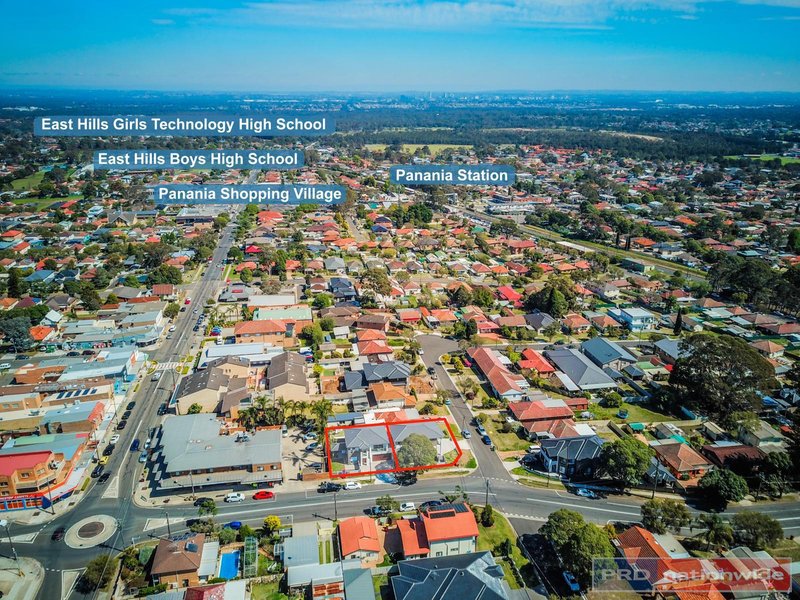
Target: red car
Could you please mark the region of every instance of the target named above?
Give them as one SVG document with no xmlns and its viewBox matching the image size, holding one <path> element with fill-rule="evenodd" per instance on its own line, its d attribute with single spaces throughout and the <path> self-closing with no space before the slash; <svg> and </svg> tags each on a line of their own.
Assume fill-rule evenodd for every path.
<svg viewBox="0 0 800 600">
<path fill-rule="evenodd" d="M 253 497 L 254 500 L 270 500 L 275 498 L 274 492 L 262 490 L 255 493 Z"/>
</svg>

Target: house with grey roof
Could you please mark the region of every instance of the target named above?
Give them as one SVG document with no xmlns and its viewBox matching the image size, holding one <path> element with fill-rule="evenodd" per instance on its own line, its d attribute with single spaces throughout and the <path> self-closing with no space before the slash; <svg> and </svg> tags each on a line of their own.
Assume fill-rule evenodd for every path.
<svg viewBox="0 0 800 600">
<path fill-rule="evenodd" d="M 604 441 L 597 435 L 590 436 L 580 436 L 565 438 L 546 439 L 541 442 L 540 457 L 544 469 L 549 473 L 556 473 L 569 479 L 576 476 L 585 477 L 592 477 L 595 472 L 597 461 Z"/>
<path fill-rule="evenodd" d="M 553 317 L 546 313 L 542 312 L 535 312 L 524 315 L 526 323 L 534 330 L 538 333 L 540 333 L 549 326 L 556 321 Z"/>
<path fill-rule="evenodd" d="M 490 552 L 485 551 L 477 553 L 411 560 L 405 560 L 398 563 L 399 573 L 390 579 L 396 600 L 509 600 L 509 591 L 505 583 L 502 567 L 496 564 Z"/>
<path fill-rule="evenodd" d="M 609 368 L 619 372 L 627 366 L 636 362 L 635 357 L 619 344 L 601 337 L 596 337 L 586 341 L 581 344 L 581 351 L 594 363 L 599 367 L 604 369 Z"/>
<path fill-rule="evenodd" d="M 157 435 L 151 466 L 159 488 L 164 490 L 232 484 L 240 485 L 274 483 L 280 483 L 283 478 L 281 467 L 281 443 L 282 439 L 280 427 L 259 430 L 253 433 L 228 435 L 214 414 L 194 414 L 178 416 L 167 416 Z"/>
<path fill-rule="evenodd" d="M 616 384 L 613 379 L 591 361 L 588 357 L 576 350 L 568 348 L 562 348 L 546 351 L 546 356 L 558 369 L 556 376 L 568 391 L 590 391 L 604 389 L 617 388 Z"/>
</svg>

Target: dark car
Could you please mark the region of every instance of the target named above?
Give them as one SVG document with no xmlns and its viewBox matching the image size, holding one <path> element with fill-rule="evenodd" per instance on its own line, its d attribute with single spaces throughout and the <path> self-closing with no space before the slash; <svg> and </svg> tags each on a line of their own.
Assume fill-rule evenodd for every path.
<svg viewBox="0 0 800 600">
<path fill-rule="evenodd" d="M 343 489 L 343 485 L 338 483 L 330 482 L 325 482 L 318 487 L 318 493 L 337 492 Z"/>
<path fill-rule="evenodd" d="M 487 435 L 483 435 L 481 439 L 482 439 L 482 442 L 486 445 L 492 445 L 492 441 L 490 437 Z"/>
<path fill-rule="evenodd" d="M 215 502 L 213 498 L 207 497 L 200 497 L 195 500 L 193 504 L 195 507 L 199 507 L 204 504 L 207 503 L 211 503 Z"/>
<path fill-rule="evenodd" d="M 69 357 L 73 357 L 80 356 L 80 352 L 76 351 L 71 351 L 67 353 L 68 358 Z"/>
<path fill-rule="evenodd" d="M 138 439 L 134 439 L 131 445 L 130 450 L 130 451 L 135 452 L 133 451 L 138 451 L 140 446 L 140 440 Z"/>
<path fill-rule="evenodd" d="M 101 484 L 107 482 L 111 475 L 111 474 L 107 472 L 103 472 L 98 479 L 98 483 Z"/>
<path fill-rule="evenodd" d="M 431 366 L 427 368 L 427 371 L 429 375 L 434 375 L 435 373 L 435 368 Z"/>
<path fill-rule="evenodd" d="M 114 448 L 114 444 L 110 444 L 104 448 L 103 452 L 103 456 L 110 456 L 113 452 Z"/>
<path fill-rule="evenodd" d="M 104 465 L 99 465 L 95 467 L 91 473 L 91 478 L 96 478 L 101 477 L 99 476 L 103 474 L 104 469 Z"/>
<path fill-rule="evenodd" d="M 374 517 L 384 516 L 390 514 L 392 511 L 385 509 L 378 506 L 373 506 L 365 510 L 367 514 Z"/>
<path fill-rule="evenodd" d="M 120 430 L 124 429 L 127 424 L 127 421 L 123 420 L 121 420 L 116 427 L 117 430 Z"/>
<path fill-rule="evenodd" d="M 122 415 L 122 420 L 126 420 L 130 418 L 131 414 L 132 411 L 128 410 L 126 410 Z"/>
<path fill-rule="evenodd" d="M 128 403 L 126 407 L 126 410 L 131 410 L 133 409 L 135 405 L 135 401 L 132 401 Z"/>
<path fill-rule="evenodd" d="M 95 351 L 91 350 L 84 350 L 82 353 L 82 355 L 87 356 L 93 356 L 95 353 Z"/>
<path fill-rule="evenodd" d="M 167 405 L 168 404 L 164 403 L 159 406 L 159 407 L 157 412 L 158 416 L 162 416 L 166 414 L 167 410 Z"/>
<path fill-rule="evenodd" d="M 16 355 L 16 357 L 17 360 L 26 360 L 30 358 L 30 356 L 26 354 L 20 354 Z"/>
<path fill-rule="evenodd" d="M 422 503 L 419 508 L 421 510 L 426 510 L 431 508 L 435 508 L 443 505 L 443 501 L 434 500 L 432 501 L 427 501 Z"/>
<path fill-rule="evenodd" d="M 51 541 L 56 542 L 60 541 L 65 537 L 66 527 L 60 526 L 54 530 L 51 536 Z"/>
</svg>

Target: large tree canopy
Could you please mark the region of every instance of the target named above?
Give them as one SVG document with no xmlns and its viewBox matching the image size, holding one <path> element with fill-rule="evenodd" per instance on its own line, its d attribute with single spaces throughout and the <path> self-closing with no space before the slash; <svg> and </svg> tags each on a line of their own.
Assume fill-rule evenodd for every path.
<svg viewBox="0 0 800 600">
<path fill-rule="evenodd" d="M 773 366 L 743 340 L 725 335 L 696 334 L 688 337 L 681 344 L 682 355 L 675 364 L 669 380 L 677 400 L 683 405 L 720 422 L 724 426 L 733 426 L 736 413 L 749 412 L 760 406 L 761 400 L 760 392 L 766 392 L 776 385 Z"/>
<path fill-rule="evenodd" d="M 429 466 L 436 463 L 437 452 L 433 443 L 426 437 L 420 434 L 412 433 L 403 441 L 397 453 L 398 462 L 401 467 Z"/>
<path fill-rule="evenodd" d="M 627 486 L 639 483 L 649 467 L 651 463 L 652 452 L 650 448 L 633 437 L 629 437 L 606 443 L 602 447 L 599 458 L 599 469 L 601 473 Z"/>
</svg>

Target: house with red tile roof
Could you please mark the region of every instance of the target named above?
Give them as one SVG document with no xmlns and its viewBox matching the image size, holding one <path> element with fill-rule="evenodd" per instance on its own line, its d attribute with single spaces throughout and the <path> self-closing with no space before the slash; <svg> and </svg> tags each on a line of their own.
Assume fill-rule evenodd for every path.
<svg viewBox="0 0 800 600">
<path fill-rule="evenodd" d="M 524 396 L 525 391 L 529 386 L 527 380 L 522 375 L 511 373 L 496 351 L 488 348 L 472 348 L 467 351 L 475 365 L 489 382 L 493 392 L 498 398 L 510 401 L 520 401 Z"/>
<path fill-rule="evenodd" d="M 338 527 L 338 537 L 340 549 L 340 558 L 347 559 L 375 560 L 380 556 L 381 546 L 378 535 L 378 531 L 374 519 L 364 516 L 359 516 L 342 520 Z"/>
<path fill-rule="evenodd" d="M 501 286 L 497 288 L 497 293 L 500 298 L 514 304 L 518 303 L 524 297 L 519 293 L 509 286 Z"/>
<path fill-rule="evenodd" d="M 475 553 L 478 529 L 473 512 L 464 504 L 458 503 L 450 505 L 443 505 L 420 511 L 417 519 L 400 519 L 397 523 L 405 559 L 448 556 Z"/>
<path fill-rule="evenodd" d="M 547 376 L 552 374 L 556 371 L 555 367 L 546 360 L 542 354 L 531 348 L 527 348 L 522 351 L 520 360 L 518 361 L 517 366 L 521 369 L 530 369 L 536 372 L 540 376 Z"/>
<path fill-rule="evenodd" d="M 591 327 L 591 323 L 581 315 L 576 313 L 571 313 L 562 318 L 561 322 L 564 328 L 573 333 L 585 333 Z"/>
<path fill-rule="evenodd" d="M 697 486 L 699 480 L 705 473 L 713 468 L 713 464 L 707 458 L 700 454 L 687 444 L 673 439 L 667 439 L 651 442 L 650 446 L 654 451 L 661 468 L 662 474 L 664 467 L 674 480 L 676 484 L 685 489 Z"/>
</svg>

